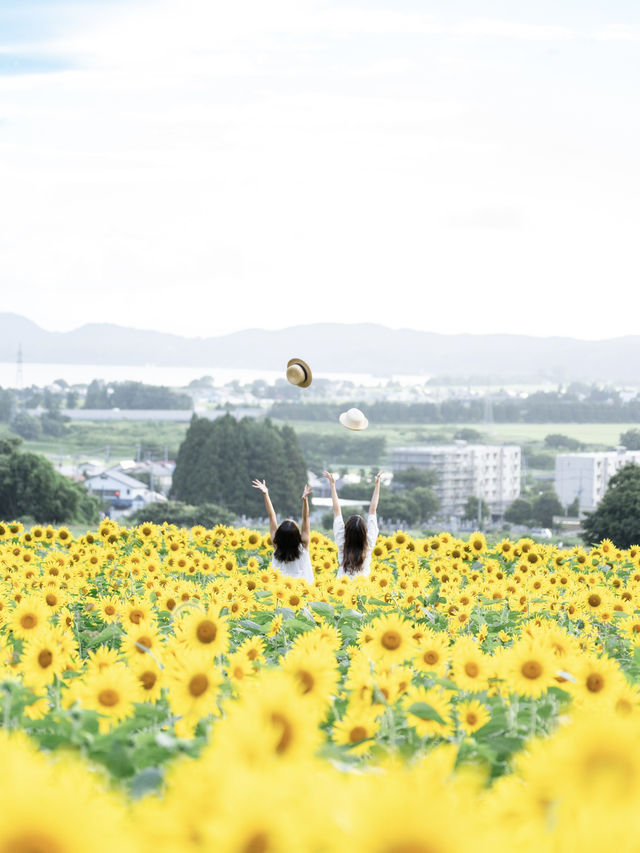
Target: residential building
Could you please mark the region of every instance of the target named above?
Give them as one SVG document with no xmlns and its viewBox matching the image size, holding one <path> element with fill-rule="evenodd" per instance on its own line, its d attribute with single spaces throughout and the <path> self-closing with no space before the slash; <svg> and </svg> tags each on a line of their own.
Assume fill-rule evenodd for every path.
<svg viewBox="0 0 640 853">
<path fill-rule="evenodd" d="M 502 515 L 507 507 L 520 495 L 521 471 L 521 447 L 514 445 L 479 445 L 458 441 L 449 445 L 434 445 L 394 448 L 392 452 L 392 470 L 396 472 L 411 467 L 433 471 L 437 478 L 433 489 L 440 503 L 440 514 L 444 516 L 460 516 L 468 497 L 473 496 L 483 499 L 489 506 L 493 515 Z"/>
<path fill-rule="evenodd" d="M 561 453 L 556 456 L 555 478 L 555 490 L 561 503 L 566 508 L 578 497 L 580 513 L 593 511 L 605 494 L 610 479 L 620 468 L 629 463 L 640 464 L 640 451 L 631 451 L 621 446 L 612 451 L 567 453 Z"/>
<path fill-rule="evenodd" d="M 166 501 L 166 496 L 152 490 L 144 483 L 124 473 L 117 468 L 112 468 L 85 479 L 84 484 L 90 494 L 102 499 L 108 505 L 107 513 L 110 517 L 115 518 L 131 513 L 145 505 L 158 501 Z"/>
</svg>

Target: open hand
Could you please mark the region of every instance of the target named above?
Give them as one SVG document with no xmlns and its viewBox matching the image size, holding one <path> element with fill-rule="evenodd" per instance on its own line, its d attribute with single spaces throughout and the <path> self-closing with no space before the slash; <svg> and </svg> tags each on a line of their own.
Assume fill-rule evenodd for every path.
<svg viewBox="0 0 640 853">
<path fill-rule="evenodd" d="M 377 475 L 375 479 L 375 483 L 378 484 L 380 481 L 382 476 L 385 472 L 384 471 L 380 471 Z"/>
<path fill-rule="evenodd" d="M 312 492 L 312 487 L 308 484 L 306 484 L 303 492 L 302 497 L 303 500 L 307 498 Z"/>
<path fill-rule="evenodd" d="M 260 490 L 264 494 L 268 494 L 268 489 L 266 485 L 266 481 L 264 480 L 261 481 L 255 478 L 252 483 L 253 487 Z"/>
<path fill-rule="evenodd" d="M 323 471 L 323 476 L 328 479 L 328 481 L 332 484 L 336 483 L 335 482 L 335 478 L 333 474 L 329 472 L 325 471 Z"/>
</svg>

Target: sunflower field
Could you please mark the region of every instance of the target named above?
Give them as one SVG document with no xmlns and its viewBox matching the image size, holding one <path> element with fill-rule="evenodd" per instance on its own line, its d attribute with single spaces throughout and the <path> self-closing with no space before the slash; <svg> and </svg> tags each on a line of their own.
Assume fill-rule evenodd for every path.
<svg viewBox="0 0 640 853">
<path fill-rule="evenodd" d="M 311 533 L 314 585 L 278 574 L 271 568 L 271 540 L 259 531 L 228 527 L 183 529 L 145 524 L 129 529 L 106 519 L 97 530 L 75 539 L 66 528 L 0 523 L 0 770 L 1 774 L 0 853 L 45 853 L 211 851 L 228 853 L 440 853 L 498 850 L 638 850 L 640 844 L 640 545 L 622 551 L 606 540 L 593 550 L 561 550 L 526 539 L 489 546 L 480 532 L 463 541 L 446 533 L 420 540 L 402 532 L 377 539 L 370 578 L 336 579 L 336 546 L 320 533 Z"/>
</svg>

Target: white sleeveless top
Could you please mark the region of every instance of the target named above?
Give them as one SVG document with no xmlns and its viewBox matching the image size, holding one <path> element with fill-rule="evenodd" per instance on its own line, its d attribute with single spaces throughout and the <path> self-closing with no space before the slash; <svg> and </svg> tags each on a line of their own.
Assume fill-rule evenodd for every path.
<svg viewBox="0 0 640 853">
<path fill-rule="evenodd" d="M 340 578 L 344 576 L 350 577 L 365 576 L 369 576 L 371 568 L 371 555 L 377 539 L 379 531 L 376 516 L 368 513 L 366 518 L 367 540 L 367 547 L 361 570 L 355 573 L 347 573 L 344 568 L 344 558 L 345 526 L 342 516 L 335 517 L 333 527 L 334 537 L 338 550 L 338 569 L 336 577 Z"/>
<path fill-rule="evenodd" d="M 312 585 L 314 582 L 314 576 L 308 549 L 301 545 L 300 555 L 297 559 L 287 562 L 280 561 L 273 557 L 272 562 L 273 567 L 283 574 L 287 575 L 294 578 L 303 579 Z"/>
</svg>

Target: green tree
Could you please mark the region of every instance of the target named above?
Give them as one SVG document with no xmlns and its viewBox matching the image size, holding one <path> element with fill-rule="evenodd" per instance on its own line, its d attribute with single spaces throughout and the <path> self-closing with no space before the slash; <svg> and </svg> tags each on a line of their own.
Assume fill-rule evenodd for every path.
<svg viewBox="0 0 640 853">
<path fill-rule="evenodd" d="M 553 516 L 564 515 L 564 510 L 557 496 L 554 492 L 550 492 L 539 495 L 533 502 L 532 507 L 532 517 L 540 526 L 549 528 L 553 527 Z"/>
<path fill-rule="evenodd" d="M 463 519 L 470 521 L 477 521 L 477 522 L 490 520 L 491 512 L 489 506 L 484 499 L 473 496 L 469 496 L 466 501 L 463 511 Z"/>
<path fill-rule="evenodd" d="M 416 467 L 410 467 L 394 472 L 394 483 L 401 485 L 407 489 L 413 489 L 419 487 L 429 487 L 434 485 L 437 480 L 437 476 L 434 471 L 420 469 Z"/>
<path fill-rule="evenodd" d="M 59 474 L 45 457 L 30 452 L 21 452 L 15 444 L 4 442 L 0 446 L 0 517 L 6 519 L 29 516 L 41 523 L 62 524 L 75 520 L 90 523 L 97 519 L 97 503 L 89 497 L 83 488 Z"/>
<path fill-rule="evenodd" d="M 378 514 L 383 521 L 393 525 L 406 525 L 410 526 L 418 522 L 420 514 L 420 509 L 417 504 L 410 496 L 410 492 L 393 492 L 381 489 L 378 510 Z"/>
<path fill-rule="evenodd" d="M 640 450 L 640 429 L 636 428 L 633 428 L 626 431 L 620 435 L 619 444 L 625 447 L 629 450 Z"/>
<path fill-rule="evenodd" d="M 484 437 L 482 432 L 472 428 L 465 427 L 460 429 L 454 434 L 454 439 L 463 440 L 471 442 L 481 442 Z"/>
<path fill-rule="evenodd" d="M 106 409 L 110 406 L 108 393 L 105 384 L 102 380 L 98 380 L 94 379 L 88 386 L 84 404 L 84 408 L 89 409 Z"/>
<path fill-rule="evenodd" d="M 39 418 L 32 416 L 25 412 L 18 412 L 11 423 L 11 429 L 22 438 L 26 440 L 38 440 L 42 435 L 42 425 Z"/>
<path fill-rule="evenodd" d="M 301 510 L 301 496 L 307 477 L 306 465 L 295 433 L 291 427 L 277 428 L 270 420 L 258 421 L 246 418 L 238 422 L 228 414 L 212 421 L 194 416 L 177 456 L 172 485 L 172 497 L 192 505 L 210 502 L 227 508 L 239 515 L 264 516 L 264 503 L 261 495 L 250 486 L 253 478 L 266 479 L 277 512 L 282 516 L 299 514 Z"/>
<path fill-rule="evenodd" d="M 517 498 L 507 509 L 504 514 L 505 520 L 511 523 L 525 525 L 529 524 L 533 518 L 533 507 L 530 501 L 523 498 Z"/>
<path fill-rule="evenodd" d="M 431 488 L 421 486 L 399 494 L 403 494 L 417 506 L 417 521 L 422 523 L 427 522 L 434 516 L 437 511 L 439 506 L 439 502 L 434 492 Z"/>
<path fill-rule="evenodd" d="M 544 442 L 547 447 L 558 449 L 564 449 L 572 451 L 578 451 L 583 448 L 583 444 L 579 441 L 563 434 L 555 433 L 553 434 L 549 434 L 545 437 Z"/>
<path fill-rule="evenodd" d="M 15 405 L 15 394 L 10 390 L 0 388 L 0 421 L 5 423 L 10 421 Z"/>
<path fill-rule="evenodd" d="M 606 538 L 611 539 L 618 548 L 627 548 L 634 544 L 640 543 L 640 467 L 627 463 L 610 480 L 605 494 L 595 510 L 587 514 L 583 522 L 583 540 L 589 545 L 598 543 Z"/>
<path fill-rule="evenodd" d="M 569 517 L 576 518 L 579 516 L 580 508 L 580 501 L 579 496 L 576 496 L 572 502 L 567 506 L 566 511 L 566 515 Z"/>
</svg>

